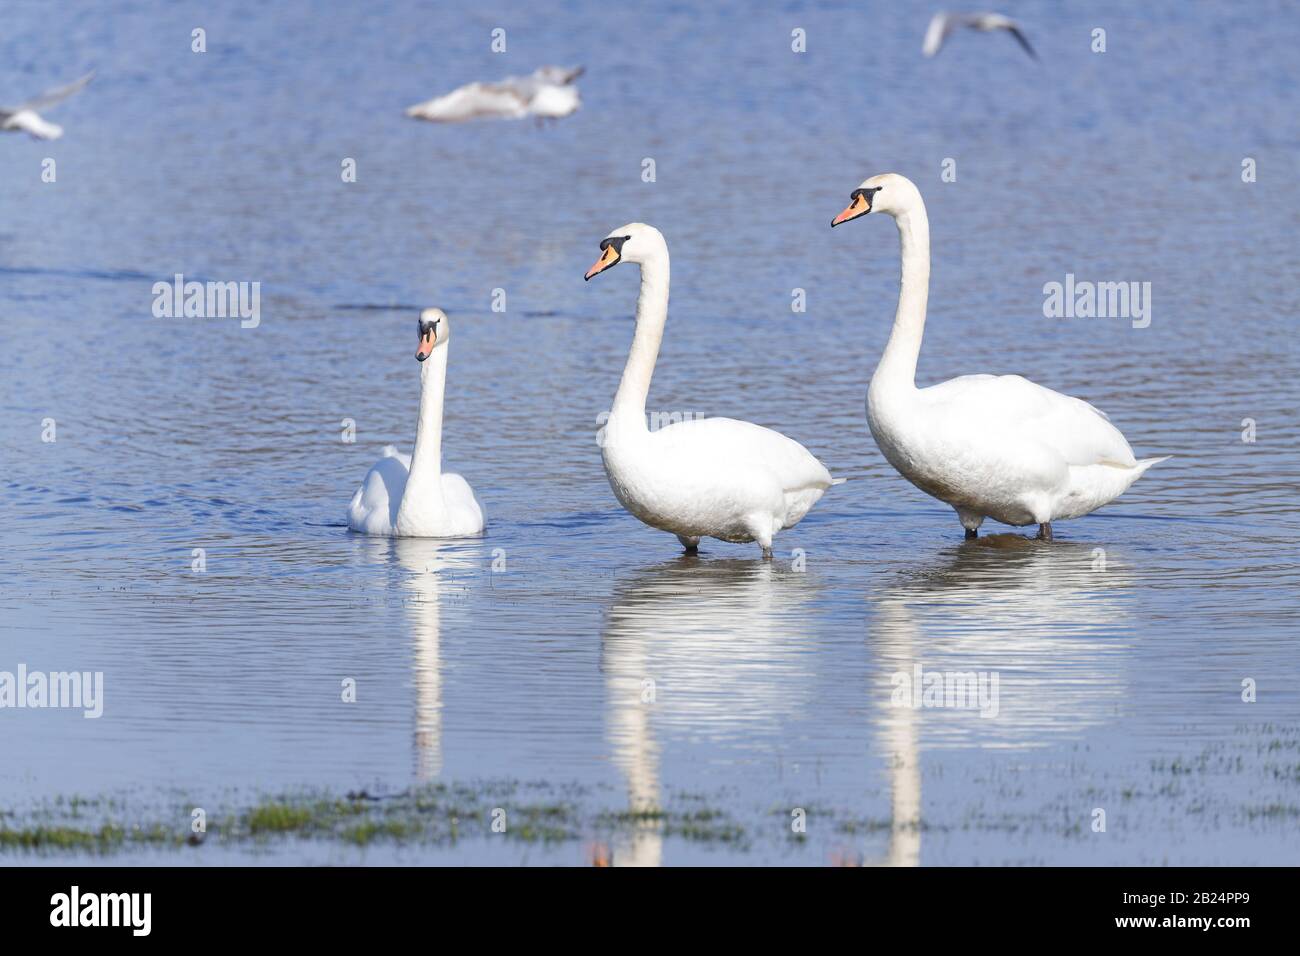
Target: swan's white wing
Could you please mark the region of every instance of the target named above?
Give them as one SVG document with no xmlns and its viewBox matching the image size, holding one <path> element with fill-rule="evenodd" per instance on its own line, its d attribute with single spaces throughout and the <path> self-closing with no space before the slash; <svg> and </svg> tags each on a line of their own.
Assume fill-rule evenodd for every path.
<svg viewBox="0 0 1300 956">
<path fill-rule="evenodd" d="M 399 453 L 391 446 L 384 448 L 384 456 L 369 471 L 350 502 L 348 512 L 348 525 L 350 529 L 369 534 L 392 534 L 408 475 L 411 460 L 409 455 Z"/>
<path fill-rule="evenodd" d="M 93 70 L 67 85 L 48 90 L 15 108 L 8 110 L 8 112 L 18 112 L 22 110 L 30 110 L 34 111 L 50 107 L 80 91 L 92 80 L 95 74 Z"/>
<path fill-rule="evenodd" d="M 482 530 L 485 525 L 485 511 L 468 483 L 461 475 L 454 473 L 443 473 L 441 477 L 443 495 L 450 525 L 457 534 L 474 534 Z"/>
<path fill-rule="evenodd" d="M 682 454 L 706 469 L 713 463 L 727 467 L 751 465 L 767 469 L 777 476 L 784 490 L 789 492 L 807 488 L 828 488 L 833 480 L 825 466 L 799 443 L 771 429 L 747 422 L 726 418 L 706 418 L 675 423 L 652 433 L 652 443 L 668 454 Z"/>
<path fill-rule="evenodd" d="M 919 391 L 933 414 L 954 427 L 969 429 L 969 434 L 977 438 L 995 427 L 1013 439 L 1030 440 L 1052 450 L 1068 465 L 1109 464 L 1130 467 L 1137 463 L 1128 442 L 1103 413 L 1085 401 L 1048 389 L 1019 376 L 970 375 L 960 377 Z"/>
<path fill-rule="evenodd" d="M 406 112 L 408 116 L 435 122 L 458 122 L 478 118 L 518 118 L 525 115 L 531 94 L 515 81 L 499 83 L 471 83 L 445 95 L 411 107 Z"/>
</svg>

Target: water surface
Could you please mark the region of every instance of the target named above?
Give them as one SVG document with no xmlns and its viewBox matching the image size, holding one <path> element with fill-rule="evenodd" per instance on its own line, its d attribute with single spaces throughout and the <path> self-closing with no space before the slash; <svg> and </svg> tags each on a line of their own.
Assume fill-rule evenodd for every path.
<svg viewBox="0 0 1300 956">
<path fill-rule="evenodd" d="M 0 491 L 6 531 L 0 561 L 0 669 L 104 671 L 105 716 L 48 710 L 0 711 L 0 806 L 22 811 L 67 794 L 120 794 L 132 805 L 227 804 L 302 787 L 390 792 L 430 782 L 540 781 L 586 788 L 595 804 L 618 810 L 698 796 L 744 822 L 746 847 L 639 832 L 611 847 L 615 862 L 1294 863 L 1300 850 L 1300 667 L 1297 663 L 1297 268 L 1297 11 L 1284 3 L 1214 11 L 1187 4 L 1013 5 L 1043 59 L 1033 64 L 1008 37 L 961 35 L 932 62 L 919 56 L 929 6 L 873 11 L 858 5 L 508 4 L 491 14 L 413 3 L 323 9 L 319 4 L 38 4 L 11 7 L 0 46 L 2 99 L 17 99 L 97 65 L 94 85 L 50 114 L 68 133 L 52 144 L 7 135 L 0 145 Z M 964 542 L 953 511 L 913 489 L 883 461 L 864 425 L 865 388 L 887 334 L 897 292 L 897 231 L 872 217 L 831 232 L 827 224 L 863 177 L 891 169 L 915 179 L 929 206 L 935 260 L 920 383 L 976 371 L 1021 373 L 1104 408 L 1142 456 L 1173 454 L 1104 512 L 1059 526 L 1051 547 L 1015 535 Z M 605 483 L 596 436 L 630 341 L 636 274 L 628 268 L 583 285 L 600 237 L 632 219 L 657 224 L 674 255 L 671 315 L 649 405 L 657 412 L 737 416 L 787 432 L 845 477 L 763 564 L 755 547 L 706 542 L 698 559 L 621 511 Z M 486 503 L 490 526 L 481 540 L 392 542 L 353 536 L 342 525 L 348 497 L 387 442 L 410 449 L 419 391 L 412 318 L 434 303 L 453 315 L 444 456 Z M 582 111 L 561 123 L 440 127 L 404 119 L 402 108 L 459 84 L 552 63 L 585 63 Z M 261 321 L 154 318 L 152 284 L 175 275 L 262 283 Z M 256 860 L 585 861 L 590 849 L 573 841 L 531 853 L 482 839 L 442 848 L 376 847 L 354 855 L 292 843 Z M 892 676 L 915 667 L 1000 675 L 1000 713 L 891 707 Z M 1043 283 L 1079 279 L 1152 283 L 1152 320 L 1043 318 Z M 789 838 L 792 808 L 810 812 L 807 839 Z M 207 847 L 191 863 L 240 859 L 243 851 Z M 508 53 L 489 52 L 493 27 L 508 30 Z M 207 29 L 208 53 L 190 52 L 193 27 Z M 807 30 L 808 53 L 790 52 L 793 28 Z M 1096 26 L 1107 28 L 1107 53 L 1089 50 Z M 40 181 L 43 158 L 57 160 L 57 183 Z M 358 182 L 341 181 L 342 159 L 356 159 Z M 1258 181 L 1241 182 L 1244 157 L 1257 160 Z"/>
</svg>

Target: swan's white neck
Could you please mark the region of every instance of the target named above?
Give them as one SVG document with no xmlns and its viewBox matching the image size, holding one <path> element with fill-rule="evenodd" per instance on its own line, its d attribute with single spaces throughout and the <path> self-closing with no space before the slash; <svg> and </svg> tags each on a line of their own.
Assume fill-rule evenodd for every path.
<svg viewBox="0 0 1300 956">
<path fill-rule="evenodd" d="M 422 515 L 443 507 L 441 480 L 441 441 L 445 384 L 449 343 L 433 349 L 421 368 L 421 395 L 415 443 L 401 509 L 409 512 L 410 507 L 418 507 Z"/>
<path fill-rule="evenodd" d="M 666 322 L 670 281 L 670 265 L 668 252 L 665 247 L 641 263 L 641 283 L 637 306 L 634 338 L 610 415 L 610 423 L 647 432 L 645 405 Z"/>
<path fill-rule="evenodd" d="M 872 380 L 872 387 L 892 390 L 910 390 L 915 388 L 915 373 L 922 341 L 927 309 L 930 260 L 928 219 L 923 203 L 918 196 L 915 204 L 895 218 L 900 237 L 901 259 L 901 284 L 895 320 L 890 337 Z"/>
</svg>

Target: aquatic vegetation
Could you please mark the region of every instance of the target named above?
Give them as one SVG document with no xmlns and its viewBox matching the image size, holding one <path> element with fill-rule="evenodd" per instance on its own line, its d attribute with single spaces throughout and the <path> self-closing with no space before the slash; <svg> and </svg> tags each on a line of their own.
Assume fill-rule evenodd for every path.
<svg viewBox="0 0 1300 956">
<path fill-rule="evenodd" d="M 924 856 L 972 833 L 1009 838 L 1006 861 L 1023 863 L 1043 858 L 1021 853 L 1026 840 L 1036 845 L 1100 846 L 1091 808 L 1107 809 L 1107 832 L 1124 834 L 1192 815 L 1216 827 L 1228 826 L 1289 837 L 1300 814 L 1300 764 L 1291 755 L 1299 738 L 1282 734 L 1262 741 L 1249 737 L 1134 764 L 1120 773 L 1089 774 L 1076 762 L 1044 768 L 1058 788 L 1026 784 L 1024 767 L 990 764 L 972 772 L 982 795 L 974 802 L 927 805 L 920 819 L 894 820 L 889 787 L 865 790 L 855 805 L 749 796 L 725 787 L 711 793 L 664 790 L 656 802 L 630 804 L 619 788 L 558 781 L 487 780 L 427 783 L 392 793 L 379 788 L 337 792 L 321 789 L 271 794 L 232 792 L 208 800 L 206 830 L 192 833 L 193 794 L 179 790 L 155 804 L 120 795 L 55 797 L 26 808 L 0 807 L 0 856 L 31 854 L 81 857 L 144 852 L 252 857 L 285 852 L 333 861 L 338 851 L 444 860 L 537 859 L 565 862 L 669 861 L 697 850 L 726 855 L 850 865 L 889 860 L 888 848 L 904 837 Z M 1245 772 L 1255 781 L 1249 789 L 1230 784 Z M 801 810 L 802 828 L 792 828 L 792 809 Z"/>
</svg>

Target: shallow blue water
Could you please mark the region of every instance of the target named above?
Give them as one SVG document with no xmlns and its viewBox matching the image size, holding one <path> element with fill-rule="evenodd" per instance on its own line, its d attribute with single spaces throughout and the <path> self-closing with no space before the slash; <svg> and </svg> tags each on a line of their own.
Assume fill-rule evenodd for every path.
<svg viewBox="0 0 1300 956">
<path fill-rule="evenodd" d="M 0 710 L 0 805 L 22 806 L 60 793 L 273 792 L 297 786 L 402 788 L 414 780 L 547 779 L 591 784 L 617 806 L 702 791 L 764 830 L 773 808 L 826 805 L 895 820 L 917 804 L 922 829 L 757 844 L 736 860 L 856 858 L 928 863 L 1294 862 L 1300 849 L 1297 509 L 1297 114 L 1295 7 L 1011 4 L 1043 58 L 1035 65 L 1005 36 L 960 35 L 932 62 L 919 55 L 929 7 L 665 5 L 511 4 L 490 15 L 419 4 L 338 5 L 37 4 L 18 1 L 0 40 L 0 100 L 17 100 L 97 66 L 92 87 L 49 113 L 68 132 L 53 144 L 10 135 L 0 140 L 0 498 L 2 510 L 0 669 L 104 671 L 106 712 Z M 1050 548 L 1013 537 L 964 542 L 954 515 L 892 472 L 866 432 L 863 400 L 897 297 L 897 233 L 872 217 L 831 233 L 827 224 L 863 177 L 890 169 L 916 180 L 930 208 L 934 266 L 920 383 L 976 371 L 1018 372 L 1104 408 L 1141 456 L 1173 454 L 1104 512 L 1060 526 Z M 658 412 L 738 416 L 785 431 L 846 477 L 762 564 L 750 547 L 707 542 L 698 560 L 621 511 L 605 483 L 595 436 L 629 345 L 636 279 L 629 268 L 583 285 L 600 237 L 631 219 L 657 224 L 674 254 L 671 315 L 649 405 Z M 418 390 L 411 318 L 432 303 L 454 315 L 444 456 L 478 490 L 491 522 L 482 540 L 385 542 L 352 536 L 341 526 L 347 499 L 384 444 L 411 447 Z M 526 72 L 545 62 L 585 64 L 582 110 L 563 122 L 434 126 L 405 119 L 402 108 L 464 82 Z M 175 275 L 262 284 L 261 321 L 154 318 L 152 284 Z M 1000 714 L 890 707 L 892 674 L 923 668 L 1000 674 Z M 1043 285 L 1078 278 L 1152 283 L 1152 320 L 1043 318 Z M 618 849 L 628 860 L 690 862 L 724 853 L 673 841 Z M 1107 835 L 1088 828 L 1095 807 L 1111 808 Z M 489 52 L 490 30 L 507 29 L 507 54 Z M 208 53 L 190 52 L 193 27 L 207 29 Z M 807 54 L 790 52 L 793 28 L 807 30 Z M 1090 52 L 1093 28 L 1107 29 L 1107 52 Z M 358 182 L 341 182 L 342 159 L 356 159 Z M 357 681 L 357 703 L 339 701 L 344 678 Z M 1258 181 L 1241 182 L 1243 158 L 1257 161 Z"/>
</svg>

